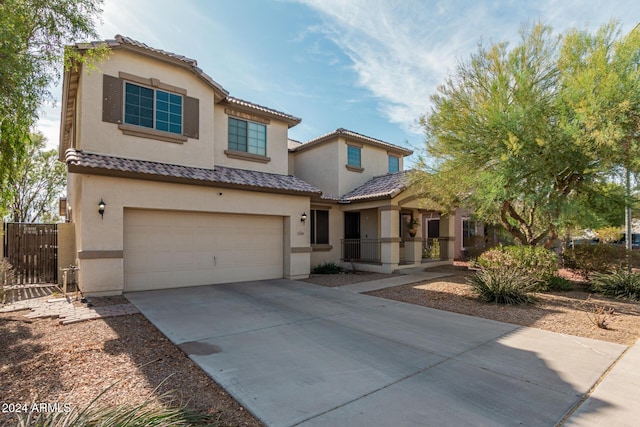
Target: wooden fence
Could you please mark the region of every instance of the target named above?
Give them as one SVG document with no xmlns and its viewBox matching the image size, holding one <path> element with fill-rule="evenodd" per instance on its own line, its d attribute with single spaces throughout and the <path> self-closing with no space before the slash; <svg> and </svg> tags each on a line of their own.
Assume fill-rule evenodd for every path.
<svg viewBox="0 0 640 427">
<path fill-rule="evenodd" d="M 3 227 L 4 251 L 3 255 L 11 263 L 14 269 L 17 284 L 57 283 L 57 224 L 4 223 Z"/>
</svg>

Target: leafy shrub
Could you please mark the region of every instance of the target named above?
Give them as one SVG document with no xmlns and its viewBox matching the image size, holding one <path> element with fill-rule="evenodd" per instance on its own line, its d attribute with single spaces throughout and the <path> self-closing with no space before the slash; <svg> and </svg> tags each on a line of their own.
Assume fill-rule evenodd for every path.
<svg viewBox="0 0 640 427">
<path fill-rule="evenodd" d="M 547 279 L 543 286 L 541 290 L 546 291 L 569 291 L 573 289 L 573 286 L 571 281 L 559 276 L 554 275 Z"/>
<path fill-rule="evenodd" d="M 6 258 L 0 258 L 0 287 L 2 286 L 14 284 L 15 278 L 13 268 Z"/>
<path fill-rule="evenodd" d="M 0 258 L 0 304 L 4 304 L 6 300 L 6 292 L 4 286 L 10 285 L 15 283 L 15 276 L 13 268 L 6 258 Z"/>
<path fill-rule="evenodd" d="M 529 275 L 518 269 L 507 267 L 495 267 L 482 269 L 469 279 L 468 279 L 473 289 L 483 301 L 504 304 L 514 304 L 531 303 L 536 300 L 529 294 L 535 290 L 537 285 L 535 280 Z"/>
<path fill-rule="evenodd" d="M 424 247 L 423 256 L 425 258 L 439 260 L 441 255 L 440 254 L 440 246 L 439 239 L 437 238 L 433 238 L 431 246 Z"/>
<path fill-rule="evenodd" d="M 506 269 L 517 270 L 524 275 L 528 276 L 535 282 L 539 284 L 544 284 L 557 272 L 559 264 L 557 254 L 539 246 L 499 246 L 485 252 L 478 258 L 477 263 L 481 268 L 488 269 L 502 268 Z"/>
<path fill-rule="evenodd" d="M 313 268 L 311 272 L 313 274 L 337 274 L 341 272 L 342 272 L 342 270 L 339 266 L 332 262 L 325 262 L 325 263 L 318 265 L 314 267 Z"/>
<path fill-rule="evenodd" d="M 566 267 L 580 269 L 587 277 L 591 273 L 606 273 L 617 269 L 621 269 L 627 267 L 627 251 L 623 246 L 604 244 L 596 244 L 594 245 L 578 245 L 573 248 L 565 250 L 563 254 L 563 260 Z M 636 251 L 632 251 L 631 255 L 631 265 L 637 265 L 640 263 L 640 254 Z"/>
<path fill-rule="evenodd" d="M 631 273 L 621 270 L 617 270 L 611 273 L 595 273 L 591 283 L 591 290 L 597 293 L 618 298 L 624 298 L 638 301 L 640 298 L 640 273 Z"/>
<path fill-rule="evenodd" d="M 610 243 L 618 241 L 622 239 L 623 234 L 619 227 L 607 227 L 600 229 L 596 230 L 596 235 L 600 241 L 606 243 Z"/>
</svg>

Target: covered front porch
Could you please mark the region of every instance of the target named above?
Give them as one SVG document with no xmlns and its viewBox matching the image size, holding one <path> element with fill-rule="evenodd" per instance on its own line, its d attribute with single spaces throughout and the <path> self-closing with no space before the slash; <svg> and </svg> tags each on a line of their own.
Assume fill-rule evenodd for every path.
<svg viewBox="0 0 640 427">
<path fill-rule="evenodd" d="M 418 205 L 418 200 L 413 197 L 401 200 L 388 200 L 378 201 L 374 207 L 372 202 L 342 206 L 344 217 L 344 236 L 340 241 L 340 261 L 343 268 L 385 273 L 390 273 L 407 268 L 421 267 L 433 263 L 453 260 L 455 253 L 455 216 L 445 216 L 421 209 Z M 425 218 L 434 218 L 437 214 L 438 236 L 434 237 L 433 227 L 437 222 L 431 223 L 431 237 L 426 228 Z"/>
</svg>

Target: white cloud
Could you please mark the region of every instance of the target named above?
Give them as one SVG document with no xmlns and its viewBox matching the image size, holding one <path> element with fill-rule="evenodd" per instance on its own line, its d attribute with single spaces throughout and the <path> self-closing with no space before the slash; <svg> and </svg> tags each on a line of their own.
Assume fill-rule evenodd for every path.
<svg viewBox="0 0 640 427">
<path fill-rule="evenodd" d="M 530 4 L 510 1 L 487 2 L 475 1 L 430 1 L 412 0 L 406 1 L 370 0 L 299 0 L 324 16 L 324 26 L 311 29 L 321 32 L 348 56 L 358 77 L 358 84 L 368 89 L 380 101 L 379 108 L 390 121 L 402 125 L 408 132 L 421 133 L 415 121 L 430 108 L 429 97 L 454 69 L 459 60 L 465 60 L 476 50 L 478 42 L 516 41 L 521 23 L 532 23 L 538 20 L 553 26 L 557 32 L 569 27 L 589 24 L 589 28 L 595 28 L 612 18 L 639 15 L 640 5 L 633 1 L 615 2 L 601 2 L 550 0 Z M 636 23 L 628 23 L 627 30 Z"/>
</svg>

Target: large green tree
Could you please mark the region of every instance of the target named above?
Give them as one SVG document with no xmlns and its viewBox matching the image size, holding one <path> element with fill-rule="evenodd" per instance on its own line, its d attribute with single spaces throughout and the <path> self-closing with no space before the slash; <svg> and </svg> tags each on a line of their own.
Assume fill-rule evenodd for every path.
<svg viewBox="0 0 640 427">
<path fill-rule="evenodd" d="M 38 116 L 38 110 L 42 103 L 51 98 L 49 91 L 50 85 L 58 81 L 65 57 L 65 45 L 74 40 L 92 38 L 96 37 L 95 22 L 101 12 L 102 0 L 0 0 L 0 187 L 3 192 L 0 196 L 6 197 L 6 181 L 12 170 L 16 157 L 23 155 L 31 129 Z"/>
<path fill-rule="evenodd" d="M 63 193 L 66 182 L 66 169 L 64 164 L 58 161 L 57 149 L 47 150 L 45 144 L 46 140 L 41 133 L 31 134 L 26 147 L 25 155 L 16 159 L 14 166 L 15 173 L 11 174 L 8 183 L 11 196 L 7 201 L 8 219 L 14 222 L 28 222 L 51 221 L 57 218 L 56 214 L 58 197 Z"/>
<path fill-rule="evenodd" d="M 559 63 L 563 84 L 561 92 L 565 108 L 563 124 L 581 150 L 596 162 L 599 168 L 612 176 L 621 175 L 626 191 L 624 202 L 626 232 L 631 233 L 633 194 L 633 178 L 640 170 L 640 26 L 636 27 L 623 37 L 618 24 L 611 22 L 592 34 L 584 30 L 573 30 L 564 37 Z M 631 250 L 631 239 L 627 239 L 628 247 Z M 623 205 L 617 204 L 621 212 Z"/>
<path fill-rule="evenodd" d="M 421 122 L 425 129 L 428 160 L 421 159 L 417 180 L 424 184 L 425 194 L 443 210 L 461 207 L 471 209 L 480 220 L 500 224 L 521 244 L 534 245 L 556 235 L 564 217 L 572 213 L 571 205 L 579 191 L 595 182 L 598 178 L 593 159 L 583 153 L 560 124 L 561 109 L 558 100 L 560 77 L 557 65 L 560 39 L 554 36 L 549 27 L 538 24 L 522 30 L 520 43 L 512 48 L 506 43 L 497 43 L 486 48 L 481 45 L 468 61 L 460 63 L 455 71 L 432 97 L 433 106 L 431 112 L 423 117 Z"/>
</svg>

